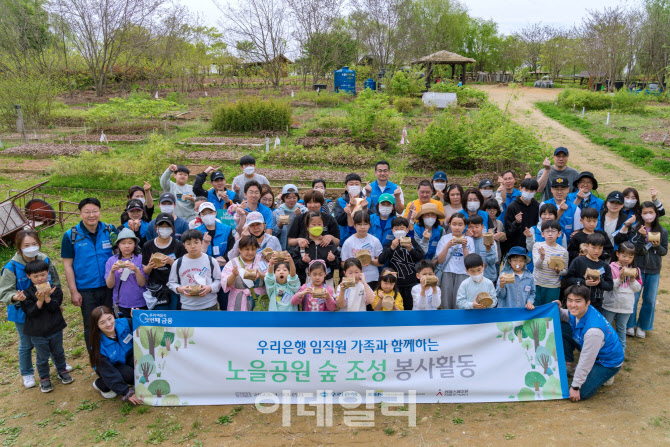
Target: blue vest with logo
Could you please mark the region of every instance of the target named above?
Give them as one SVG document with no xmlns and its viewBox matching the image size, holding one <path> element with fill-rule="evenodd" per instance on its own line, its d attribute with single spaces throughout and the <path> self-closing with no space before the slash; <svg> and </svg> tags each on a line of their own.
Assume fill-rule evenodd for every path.
<svg viewBox="0 0 670 447">
<path fill-rule="evenodd" d="M 221 210 L 225 209 L 226 202 L 222 199 L 220 199 L 216 193 L 216 192 L 213 188 L 208 191 L 207 197 L 209 202 L 213 204 L 217 210 Z M 232 202 L 236 196 L 236 191 L 226 190 L 228 197 Z"/>
<path fill-rule="evenodd" d="M 437 226 L 437 222 L 432 228 L 431 238 L 429 239 L 428 248 L 424 256 L 424 259 L 431 260 L 435 257 L 436 249 L 440 239 L 444 233 L 443 227 Z M 425 228 L 415 223 L 413 233 L 422 239 Z"/>
<path fill-rule="evenodd" d="M 232 230 L 232 228 L 219 222 L 215 222 L 215 235 L 207 249 L 207 254 L 214 257 L 221 256 L 226 256 L 229 249 L 227 246 L 228 238 Z M 196 229 L 200 231 L 205 235 L 209 232 L 204 224 L 196 228 Z"/>
<path fill-rule="evenodd" d="M 387 180 L 387 184 L 383 190 L 381 190 L 376 179 L 375 181 L 370 184 L 371 188 L 371 192 L 369 198 L 369 208 L 373 208 L 376 207 L 378 199 L 382 194 L 387 193 L 393 195 L 398 185 L 392 182 Z"/>
<path fill-rule="evenodd" d="M 624 350 L 614 329 L 600 313 L 593 306 L 589 306 L 588 310 L 578 323 L 573 315 L 569 315 L 569 322 L 573 332 L 573 339 L 583 348 L 584 336 L 589 329 L 594 328 L 600 329 L 604 335 L 604 345 L 600 350 L 596 359 L 596 363 L 609 368 L 619 367 L 624 362 Z"/>
<path fill-rule="evenodd" d="M 604 201 L 592 194 L 586 199 L 582 200 L 578 206 L 582 210 L 585 208 L 590 207 L 596 209 L 599 213 L 604 205 Z M 574 202 L 577 196 L 577 192 L 569 193 L 566 200 L 569 202 L 574 204 Z"/>
<path fill-rule="evenodd" d="M 340 230 L 340 246 L 342 246 L 348 237 L 349 237 L 354 233 L 349 230 L 349 226 L 347 225 L 338 225 Z M 348 202 L 345 201 L 344 198 L 341 197 L 337 199 L 337 200 L 339 204 L 343 209 L 347 206 Z"/>
<path fill-rule="evenodd" d="M 394 216 L 389 216 L 386 220 L 382 222 L 380 214 L 374 214 L 370 216 L 371 224 L 370 228 L 369 233 L 377 238 L 381 243 L 383 248 L 387 242 L 394 239 L 391 222 Z"/>
<path fill-rule="evenodd" d="M 571 235 L 574 231 L 575 221 L 574 216 L 577 209 L 577 206 L 573 203 L 566 200 L 566 203 L 569 209 L 565 210 L 559 219 L 559 224 L 561 225 L 562 231 L 565 236 L 567 241 L 569 241 Z M 542 203 L 549 203 L 554 205 L 557 209 L 559 208 L 554 198 L 553 198 Z"/>
<path fill-rule="evenodd" d="M 127 359 L 128 355 L 132 355 L 133 345 L 132 331 L 126 318 L 115 319 L 116 340 L 111 339 L 101 333 L 100 348 L 100 355 L 108 358 L 112 365 L 125 364 Z M 129 339 L 127 337 L 131 335 Z"/>
<path fill-rule="evenodd" d="M 139 231 L 142 238 L 146 239 L 147 232 L 149 225 L 149 223 L 141 219 L 141 223 Z M 121 226 L 119 230 L 123 228 L 128 228 L 128 224 L 127 222 Z"/>
<path fill-rule="evenodd" d="M 67 230 L 66 235 L 73 243 L 74 254 L 73 269 L 75 274 L 76 286 L 79 289 L 90 289 L 102 287 L 106 287 L 105 276 L 105 265 L 107 260 L 114 254 L 112 249 L 117 233 L 114 233 L 109 225 L 99 222 L 96 233 L 95 246 L 88 232 L 84 227 L 81 221 L 77 226 Z"/>
<path fill-rule="evenodd" d="M 25 273 L 25 265 L 11 260 L 3 267 L 2 271 L 3 273 L 5 269 L 10 271 L 15 275 L 16 281 L 16 288 L 17 292 L 27 289 L 32 284 Z M 7 320 L 16 323 L 25 323 L 25 314 L 22 309 L 14 304 L 11 303 L 7 305 Z M 50 261 L 48 257 L 44 261 L 50 265 Z M 49 273 L 48 277 L 48 281 L 51 282 L 51 277 Z"/>
</svg>

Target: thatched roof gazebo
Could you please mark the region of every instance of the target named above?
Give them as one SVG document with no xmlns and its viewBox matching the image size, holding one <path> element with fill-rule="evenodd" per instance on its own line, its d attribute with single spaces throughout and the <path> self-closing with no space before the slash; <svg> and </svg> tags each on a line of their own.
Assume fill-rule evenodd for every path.
<svg viewBox="0 0 670 447">
<path fill-rule="evenodd" d="M 461 55 L 443 50 L 410 62 L 413 65 L 421 64 L 426 66 L 426 72 L 427 86 L 430 85 L 432 69 L 432 65 L 450 65 L 452 69 L 451 76 L 453 79 L 455 72 L 456 65 L 460 65 L 462 67 L 461 74 L 461 81 L 464 85 L 465 83 L 466 64 L 470 63 L 474 64 L 476 62 L 474 59 L 462 56 Z"/>
</svg>

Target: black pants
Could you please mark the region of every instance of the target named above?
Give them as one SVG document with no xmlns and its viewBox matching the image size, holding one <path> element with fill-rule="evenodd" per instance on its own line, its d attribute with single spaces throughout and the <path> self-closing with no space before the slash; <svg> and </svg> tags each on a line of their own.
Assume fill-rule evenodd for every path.
<svg viewBox="0 0 670 447">
<path fill-rule="evenodd" d="M 97 307 L 102 305 L 106 306 L 111 310 L 113 309 L 112 290 L 105 286 L 103 287 L 92 289 L 83 289 L 78 291 L 82 297 L 81 311 L 84 325 L 84 334 L 87 348 L 89 345 L 89 339 L 90 319 L 92 311 Z"/>
<path fill-rule="evenodd" d="M 228 299 L 229 294 L 228 293 L 223 291 L 223 285 L 217 294 L 217 301 L 219 305 L 219 310 L 224 311 L 228 310 L 227 309 Z"/>
<path fill-rule="evenodd" d="M 119 313 L 118 318 L 132 318 L 131 312 L 133 308 L 127 308 L 119 306 L 118 307 Z M 136 309 L 143 310 L 148 310 L 147 306 L 142 306 L 144 307 L 139 307 Z"/>
<path fill-rule="evenodd" d="M 119 365 L 114 365 L 119 371 L 122 376 L 125 383 L 130 386 L 134 386 L 134 368 L 127 364 L 123 364 Z M 100 391 L 104 392 L 108 392 L 112 389 L 105 383 L 98 373 L 98 378 L 95 382 Z"/>
<path fill-rule="evenodd" d="M 404 310 L 413 310 L 413 298 L 411 292 L 414 285 L 410 285 L 406 286 L 397 286 L 399 292 L 402 297 L 403 301 Z"/>
</svg>

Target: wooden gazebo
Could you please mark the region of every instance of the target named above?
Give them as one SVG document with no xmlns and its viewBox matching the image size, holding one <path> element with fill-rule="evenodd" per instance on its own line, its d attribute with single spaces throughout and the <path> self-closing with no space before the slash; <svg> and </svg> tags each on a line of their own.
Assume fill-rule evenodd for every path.
<svg viewBox="0 0 670 447">
<path fill-rule="evenodd" d="M 466 57 L 450 52 L 442 50 L 411 62 L 412 65 L 422 64 L 426 66 L 426 72 L 427 86 L 429 86 L 431 81 L 432 66 L 440 64 L 445 65 L 450 65 L 452 69 L 451 77 L 453 80 L 455 73 L 455 68 L 458 64 L 462 67 L 461 74 L 461 81 L 464 85 L 465 83 L 466 64 L 470 63 L 474 64 L 476 62 L 474 59 Z"/>
</svg>

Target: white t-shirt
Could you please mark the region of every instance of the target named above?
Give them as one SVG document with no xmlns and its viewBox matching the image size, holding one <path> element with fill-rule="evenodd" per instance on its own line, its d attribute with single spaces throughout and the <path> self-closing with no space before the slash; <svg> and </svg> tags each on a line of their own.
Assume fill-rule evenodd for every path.
<svg viewBox="0 0 670 447">
<path fill-rule="evenodd" d="M 448 250 L 445 261 L 449 261 L 444 267 L 443 272 L 447 272 L 461 274 L 467 274 L 464 265 L 464 256 L 463 249 L 461 245 L 453 246 Z M 436 251 L 436 257 L 440 254 L 450 240 L 453 239 L 453 235 L 450 233 L 443 236 L 438 243 Z M 466 236 L 466 245 L 469 253 L 475 253 L 475 247 L 474 242 L 470 236 Z"/>
<path fill-rule="evenodd" d="M 345 306 L 340 311 L 366 311 L 366 302 L 365 297 L 366 293 L 363 281 L 358 281 L 354 287 L 349 288 L 344 291 Z M 341 285 L 338 286 L 335 296 L 336 301 L 340 293 L 340 289 Z"/>
<path fill-rule="evenodd" d="M 372 258 L 378 258 L 382 251 L 382 246 L 379 240 L 375 236 L 368 234 L 363 238 L 359 238 L 354 234 L 345 241 L 342 247 L 341 254 L 342 261 L 345 261 L 350 258 L 355 257 L 355 255 L 359 250 L 366 249 L 370 252 Z M 367 266 L 363 267 L 363 272 L 368 283 L 370 282 L 377 281 L 379 277 L 379 268 L 371 264 Z"/>
<path fill-rule="evenodd" d="M 608 220 L 605 216 L 604 220 L 603 229 L 609 237 L 612 244 L 614 243 L 613 236 L 614 238 L 613 234 L 616 230 L 616 227 L 618 219 Z"/>
<path fill-rule="evenodd" d="M 436 291 L 437 292 L 433 293 L 433 288 L 429 287 L 426 291 L 424 297 L 421 296 L 421 284 L 417 284 L 412 288 L 411 292 L 413 300 L 413 310 L 437 310 L 441 303 L 441 292 L 440 288 L 436 286 Z"/>
</svg>

